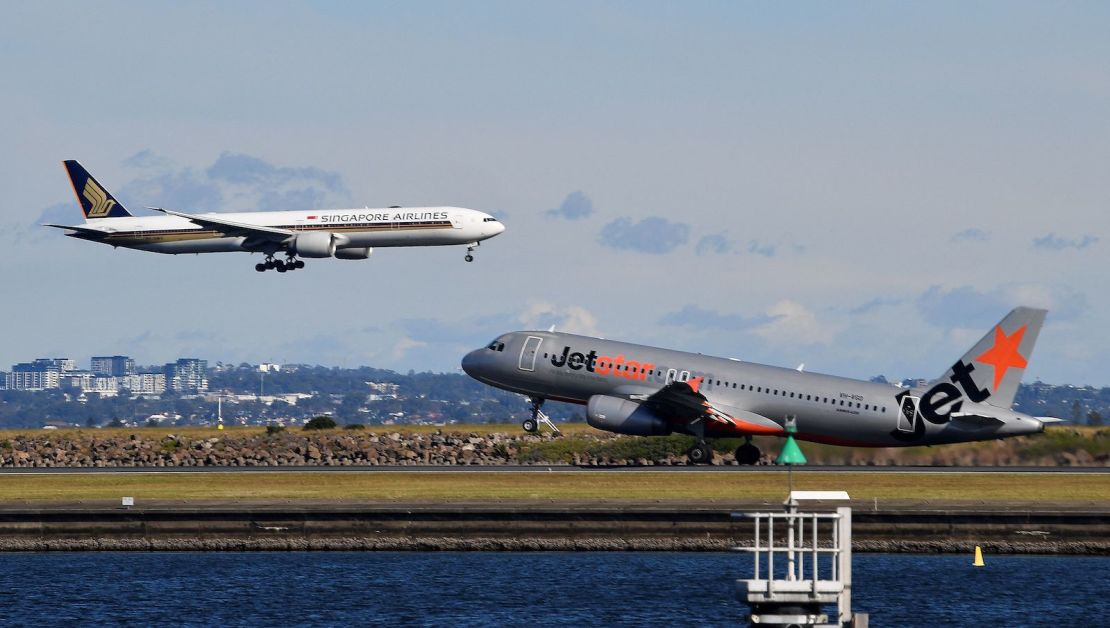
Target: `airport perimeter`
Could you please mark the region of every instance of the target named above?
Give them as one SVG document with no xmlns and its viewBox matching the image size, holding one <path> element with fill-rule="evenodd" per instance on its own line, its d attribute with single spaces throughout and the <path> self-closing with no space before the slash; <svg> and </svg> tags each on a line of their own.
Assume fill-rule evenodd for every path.
<svg viewBox="0 0 1110 628">
<path fill-rule="evenodd" d="M 1101 470 L 1089 472 L 842 472 L 811 470 L 789 474 L 785 471 L 620 471 L 536 469 L 529 471 L 423 471 L 401 470 L 182 472 L 173 471 L 8 473 L 0 484 L 0 550 L 435 550 L 618 550 L 720 551 L 746 542 L 752 533 L 745 523 L 731 520 L 730 512 L 776 508 L 787 493 L 789 480 L 795 489 L 848 490 L 855 511 L 856 551 L 965 552 L 978 545 L 994 553 L 1110 554 L 1110 475 Z M 134 497 L 134 507 L 122 507 L 121 497 Z"/>
</svg>

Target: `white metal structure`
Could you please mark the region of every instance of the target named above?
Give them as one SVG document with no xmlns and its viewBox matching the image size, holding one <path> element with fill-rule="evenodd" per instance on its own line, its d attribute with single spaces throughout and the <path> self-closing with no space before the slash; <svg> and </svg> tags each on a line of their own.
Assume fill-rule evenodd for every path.
<svg viewBox="0 0 1110 628">
<path fill-rule="evenodd" d="M 839 507 L 834 511 L 798 512 L 798 501 L 841 501 L 849 499 L 847 493 L 840 491 L 798 491 L 790 493 L 785 512 L 734 513 L 733 518 L 753 520 L 753 546 L 736 548 L 754 554 L 754 573 L 751 579 L 737 580 L 737 596 L 751 607 L 750 621 L 752 626 L 838 626 L 867 627 L 867 614 L 853 614 L 851 608 L 851 508 Z M 832 624 L 821 608 L 834 603 L 837 607 L 837 619 Z"/>
</svg>

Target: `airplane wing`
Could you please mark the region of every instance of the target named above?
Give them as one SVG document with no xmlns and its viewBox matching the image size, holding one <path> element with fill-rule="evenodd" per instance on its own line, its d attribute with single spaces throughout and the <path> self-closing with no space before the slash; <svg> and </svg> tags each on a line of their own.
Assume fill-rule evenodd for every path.
<svg viewBox="0 0 1110 628">
<path fill-rule="evenodd" d="M 227 220 L 209 215 L 203 216 L 185 213 L 167 209 L 154 207 L 147 208 L 170 215 L 184 218 L 202 227 L 215 230 L 229 237 L 246 236 L 275 241 L 284 241 L 295 233 L 290 230 L 256 225 Z"/>
<path fill-rule="evenodd" d="M 707 425 L 714 424 L 731 427 L 739 433 L 750 434 L 783 434 L 783 427 L 763 415 L 721 404 L 712 404 L 700 390 L 701 378 L 696 378 L 688 382 L 673 382 L 643 399 L 642 404 L 650 409 L 658 416 L 673 423 L 691 425 L 704 420 Z M 634 395 L 629 395 L 632 400 L 640 400 Z"/>
</svg>

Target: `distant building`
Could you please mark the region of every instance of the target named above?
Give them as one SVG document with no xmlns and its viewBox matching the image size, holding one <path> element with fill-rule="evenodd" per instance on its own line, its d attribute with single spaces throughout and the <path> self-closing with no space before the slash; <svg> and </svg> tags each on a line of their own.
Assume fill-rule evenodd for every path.
<svg viewBox="0 0 1110 628">
<path fill-rule="evenodd" d="M 30 364 L 36 368 L 45 370 L 50 369 L 55 369 L 62 372 L 76 370 L 76 361 L 70 358 L 37 358 Z"/>
<path fill-rule="evenodd" d="M 9 387 L 9 380 L 10 374 L 6 372 L 0 372 L 0 390 L 7 390 Z"/>
<path fill-rule="evenodd" d="M 124 389 L 128 389 L 133 395 L 162 395 L 166 389 L 167 378 L 165 373 L 146 373 L 142 374 L 133 374 L 125 377 L 119 378 L 119 388 Z"/>
<path fill-rule="evenodd" d="M 400 387 L 396 384 L 390 383 L 366 382 L 366 383 L 371 390 L 378 394 L 378 398 L 396 398 Z"/>
<path fill-rule="evenodd" d="M 96 356 L 91 358 L 91 370 L 94 374 L 99 375 L 115 377 L 125 377 L 135 374 L 135 363 L 133 359 L 127 356 L 118 356 Z"/>
<path fill-rule="evenodd" d="M 28 363 L 13 364 L 12 370 L 7 379 L 7 389 L 14 390 L 36 391 L 59 388 L 62 373 L 74 371 L 75 362 L 67 358 L 41 358 Z"/>
<path fill-rule="evenodd" d="M 258 367 L 260 371 L 264 373 L 271 372 L 280 372 L 282 367 L 278 364 L 270 363 L 261 363 Z"/>
<path fill-rule="evenodd" d="M 70 371 L 59 374 L 59 387 L 67 389 L 73 389 L 83 391 L 93 388 L 92 382 L 95 376 L 91 371 Z"/>
<path fill-rule="evenodd" d="M 207 361 L 193 358 L 181 358 L 174 363 L 166 364 L 165 369 L 166 387 L 176 392 L 194 393 L 207 391 L 208 387 L 207 370 Z"/>
</svg>

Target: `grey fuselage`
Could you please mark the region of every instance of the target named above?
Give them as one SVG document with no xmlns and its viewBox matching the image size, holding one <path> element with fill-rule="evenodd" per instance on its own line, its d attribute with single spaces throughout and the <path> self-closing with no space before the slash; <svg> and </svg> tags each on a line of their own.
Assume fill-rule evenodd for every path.
<svg viewBox="0 0 1110 628">
<path fill-rule="evenodd" d="M 920 398 L 928 389 L 914 389 L 709 356 L 571 334 L 539 331 L 522 331 L 503 334 L 488 346 L 465 355 L 461 367 L 472 377 L 492 386 L 536 398 L 586 404 L 594 394 L 640 399 L 659 391 L 670 382 L 700 379 L 700 392 L 711 405 L 727 414 L 742 417 L 754 412 L 762 422 L 733 425 L 706 423 L 705 437 L 781 433 L 787 417 L 795 416 L 798 438 L 837 445 L 877 447 L 927 445 L 994 439 L 1044 431 L 1042 421 L 1014 411 L 958 398 L 926 420 L 918 413 L 900 414 L 903 397 Z M 974 425 L 946 419 L 956 411 L 993 418 L 990 425 Z M 694 433 L 678 422 L 672 426 L 675 432 Z"/>
</svg>

